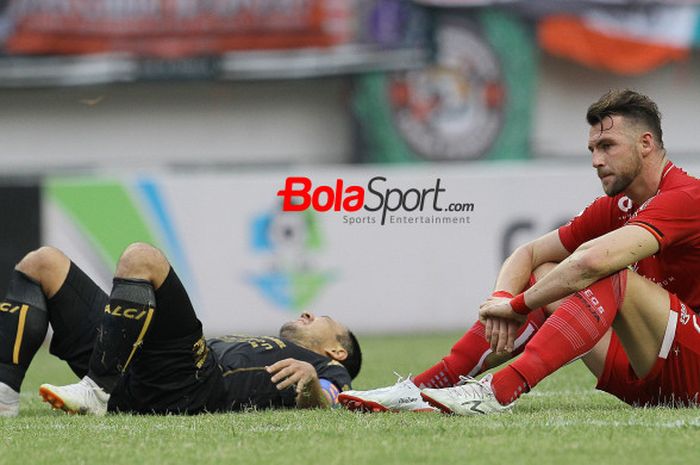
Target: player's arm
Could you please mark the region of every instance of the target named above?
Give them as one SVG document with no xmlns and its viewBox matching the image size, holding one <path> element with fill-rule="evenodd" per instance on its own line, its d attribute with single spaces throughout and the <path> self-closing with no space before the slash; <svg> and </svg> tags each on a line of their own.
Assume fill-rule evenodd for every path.
<svg viewBox="0 0 700 465">
<path fill-rule="evenodd" d="M 547 262 L 559 263 L 570 255 L 559 238 L 558 232 L 555 230 L 517 248 L 505 261 L 502 266 L 495 284 L 495 290 L 506 291 L 514 295 L 522 291 L 529 281 L 532 272 L 539 266 Z"/>
<path fill-rule="evenodd" d="M 607 276 L 654 254 L 659 251 L 659 243 L 657 239 L 651 232 L 644 228 L 636 225 L 627 225 L 583 244 L 549 273 L 524 293 L 525 304 L 530 308 L 537 308 L 555 301 L 582 289 Z"/>
<path fill-rule="evenodd" d="M 503 263 L 495 284 L 495 291 L 506 291 L 512 296 L 520 293 L 529 282 L 531 275 L 536 268 L 545 263 L 559 263 L 571 254 L 564 246 L 559 237 L 558 231 L 555 230 L 517 248 Z M 485 336 L 495 353 L 499 353 L 504 350 L 511 351 L 514 345 L 520 322 L 510 319 L 496 317 L 486 318 L 480 313 L 480 318 L 485 326 Z M 495 297 L 491 297 L 481 305 L 482 308 L 490 303 Z M 504 303 L 509 301 L 509 299 L 501 299 Z"/>
<path fill-rule="evenodd" d="M 331 402 L 323 389 L 315 368 L 309 363 L 295 359 L 289 358 L 277 362 L 267 368 L 268 373 L 272 374 L 271 381 L 276 384 L 276 388 L 281 391 L 291 386 L 295 386 L 297 394 L 296 399 L 296 406 L 299 408 L 327 408 L 331 406 Z"/>
<path fill-rule="evenodd" d="M 524 302 L 528 308 L 538 308 L 570 295 L 609 275 L 656 253 L 660 246 L 656 237 L 646 228 L 631 224 L 615 230 L 582 244 L 569 256 L 523 294 Z M 482 305 L 479 316 L 483 318 L 495 317 L 517 319 L 523 317 L 513 313 L 508 299 L 491 299 Z"/>
</svg>

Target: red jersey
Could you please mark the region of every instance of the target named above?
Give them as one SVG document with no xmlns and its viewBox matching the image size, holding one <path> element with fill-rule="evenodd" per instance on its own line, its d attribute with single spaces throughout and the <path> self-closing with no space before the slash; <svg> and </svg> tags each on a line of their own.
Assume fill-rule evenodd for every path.
<svg viewBox="0 0 700 465">
<path fill-rule="evenodd" d="M 657 253 L 634 264 L 633 269 L 639 274 L 661 285 L 696 310 L 700 310 L 700 182 L 669 162 L 665 167 L 657 194 L 640 206 L 636 205 L 627 197 L 621 194 L 614 197 L 600 197 L 566 225 L 558 230 L 561 242 L 568 251 L 572 252 L 586 242 L 628 224 L 644 227 L 656 237 L 660 248 Z"/>
</svg>

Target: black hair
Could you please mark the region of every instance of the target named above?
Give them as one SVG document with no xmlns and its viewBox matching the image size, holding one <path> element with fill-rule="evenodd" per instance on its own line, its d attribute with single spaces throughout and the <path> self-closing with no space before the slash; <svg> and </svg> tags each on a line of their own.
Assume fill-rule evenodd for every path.
<svg viewBox="0 0 700 465">
<path fill-rule="evenodd" d="M 346 335 L 338 336 L 339 341 L 347 353 L 346 359 L 339 362 L 347 369 L 347 371 L 353 380 L 360 372 L 362 361 L 362 354 L 359 343 L 356 337 L 352 332 L 348 330 Z"/>
</svg>

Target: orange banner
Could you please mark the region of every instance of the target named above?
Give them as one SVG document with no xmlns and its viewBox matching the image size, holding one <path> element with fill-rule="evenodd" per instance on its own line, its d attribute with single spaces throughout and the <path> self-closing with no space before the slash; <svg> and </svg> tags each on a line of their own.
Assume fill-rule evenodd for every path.
<svg viewBox="0 0 700 465">
<path fill-rule="evenodd" d="M 55 0 L 50 2 L 32 1 L 17 2 L 10 6 L 15 27 L 6 44 L 6 51 L 11 54 L 74 54 L 112 52 L 128 52 L 140 55 L 173 58 L 198 55 L 218 54 L 235 50 L 281 49 L 331 46 L 342 42 L 348 38 L 338 26 L 339 22 L 349 23 L 351 14 L 347 3 L 330 0 L 150 0 L 128 1 L 102 0 Z"/>
</svg>

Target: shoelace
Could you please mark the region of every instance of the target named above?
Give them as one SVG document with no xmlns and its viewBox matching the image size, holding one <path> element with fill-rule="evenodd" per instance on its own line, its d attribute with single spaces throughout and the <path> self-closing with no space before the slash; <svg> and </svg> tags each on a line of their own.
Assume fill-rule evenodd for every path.
<svg viewBox="0 0 700 465">
<path fill-rule="evenodd" d="M 471 395 L 479 391 L 482 394 L 489 394 L 488 388 L 481 381 L 469 376 L 465 376 L 459 375 L 460 380 L 450 392 L 452 394 L 456 396 L 463 395 Z"/>
<path fill-rule="evenodd" d="M 396 384 L 406 381 L 411 379 L 412 373 L 409 373 L 407 377 L 404 378 L 404 377 L 395 371 L 393 373 L 397 378 Z"/>
</svg>

